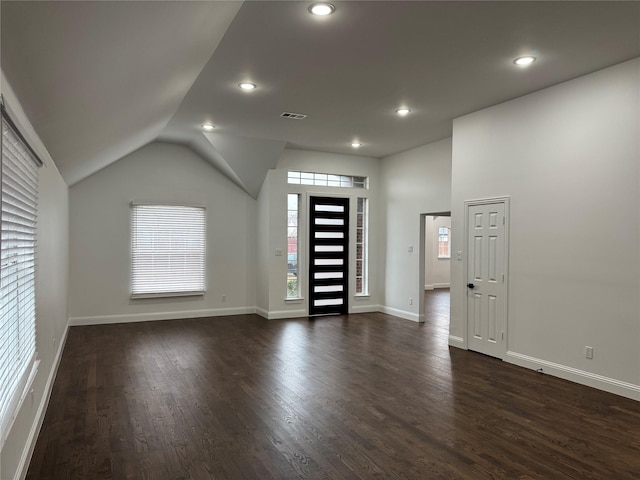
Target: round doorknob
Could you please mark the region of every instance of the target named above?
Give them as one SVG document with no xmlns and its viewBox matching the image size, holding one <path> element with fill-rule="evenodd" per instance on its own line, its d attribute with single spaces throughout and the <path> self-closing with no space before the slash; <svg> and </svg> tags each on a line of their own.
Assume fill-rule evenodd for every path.
<svg viewBox="0 0 640 480">
<path fill-rule="evenodd" d="M 475 288 L 475 285 L 473 283 L 469 283 L 468 282 L 467 287 L 471 289 Z"/>
</svg>

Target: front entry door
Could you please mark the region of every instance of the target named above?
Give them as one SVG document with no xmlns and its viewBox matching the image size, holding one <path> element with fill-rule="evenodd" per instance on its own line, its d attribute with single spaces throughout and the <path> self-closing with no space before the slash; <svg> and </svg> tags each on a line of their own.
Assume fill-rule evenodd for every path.
<svg viewBox="0 0 640 480">
<path fill-rule="evenodd" d="M 309 303 L 309 315 L 336 314 L 344 314 L 348 313 L 347 290 L 348 283 L 349 207 L 349 199 L 345 198 L 319 197 L 310 197 L 310 241 L 309 256 L 310 260 L 309 271 L 310 284 Z"/>
<path fill-rule="evenodd" d="M 478 205 L 468 205 L 468 236 L 467 275 L 467 317 L 469 349 L 502 359 L 506 353 L 505 331 L 506 327 L 505 240 L 505 203 L 489 203 Z"/>
</svg>

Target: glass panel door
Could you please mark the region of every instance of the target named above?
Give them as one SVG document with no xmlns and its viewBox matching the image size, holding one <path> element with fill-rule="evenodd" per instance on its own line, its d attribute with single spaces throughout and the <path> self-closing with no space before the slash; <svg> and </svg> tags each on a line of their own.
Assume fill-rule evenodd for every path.
<svg viewBox="0 0 640 480">
<path fill-rule="evenodd" d="M 344 314 L 348 312 L 347 292 L 348 288 L 349 204 L 349 198 L 310 197 L 310 261 L 309 272 L 310 278 L 309 315 L 338 314 Z"/>
</svg>

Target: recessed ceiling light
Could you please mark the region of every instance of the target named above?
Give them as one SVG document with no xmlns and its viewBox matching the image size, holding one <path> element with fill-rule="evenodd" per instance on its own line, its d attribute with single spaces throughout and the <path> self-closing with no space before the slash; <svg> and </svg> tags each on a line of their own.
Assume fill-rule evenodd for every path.
<svg viewBox="0 0 640 480">
<path fill-rule="evenodd" d="M 257 85 L 253 83 L 247 82 L 241 82 L 243 83 L 239 83 L 238 85 L 241 89 L 249 91 L 257 88 Z"/>
<path fill-rule="evenodd" d="M 211 124 L 204 124 L 201 126 L 203 130 L 207 131 L 211 131 L 215 129 L 215 126 Z"/>
<path fill-rule="evenodd" d="M 407 108 L 401 108 L 396 110 L 396 113 L 401 116 L 406 116 L 409 112 L 410 114 L 411 110 Z"/>
<path fill-rule="evenodd" d="M 354 142 L 350 145 L 354 148 L 360 148 L 358 147 L 362 146 L 362 144 L 358 142 Z"/>
<path fill-rule="evenodd" d="M 324 16 L 332 14 L 335 10 L 335 6 L 330 3 L 322 2 L 314 3 L 309 7 L 309 12 L 315 15 L 320 16 Z"/>
<path fill-rule="evenodd" d="M 523 56 L 515 59 L 513 63 L 519 66 L 527 66 L 533 63 L 536 59 L 536 57 L 530 56 Z"/>
</svg>

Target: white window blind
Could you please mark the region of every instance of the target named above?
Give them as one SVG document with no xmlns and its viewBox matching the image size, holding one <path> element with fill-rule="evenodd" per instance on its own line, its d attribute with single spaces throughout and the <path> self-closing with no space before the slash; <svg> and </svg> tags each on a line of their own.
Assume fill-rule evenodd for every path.
<svg viewBox="0 0 640 480">
<path fill-rule="evenodd" d="M 139 298 L 158 296 L 175 296 L 204 294 L 205 288 L 206 214 L 205 208 L 199 207 L 172 205 L 154 205 L 132 204 L 132 298 Z"/>
<path fill-rule="evenodd" d="M 35 261 L 38 190 L 38 170 L 39 162 L 6 115 L 3 107 L 2 116 L 1 208 L 0 277 L 0 430 L 2 434 L 0 445 L 3 445 L 12 421 L 29 387 L 37 368 L 36 358 L 35 303 Z"/>
</svg>

